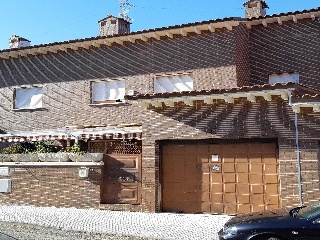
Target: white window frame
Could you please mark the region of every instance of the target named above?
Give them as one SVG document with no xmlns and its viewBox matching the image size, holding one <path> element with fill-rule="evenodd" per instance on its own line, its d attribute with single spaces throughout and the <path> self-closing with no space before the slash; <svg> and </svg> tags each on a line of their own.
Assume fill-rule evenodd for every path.
<svg viewBox="0 0 320 240">
<path fill-rule="evenodd" d="M 269 84 L 284 83 L 292 82 L 297 83 L 299 83 L 300 79 L 299 73 L 285 73 L 281 74 L 275 74 L 269 75 Z"/>
<path fill-rule="evenodd" d="M 39 109 L 43 108 L 43 87 L 32 87 L 28 88 L 16 88 L 14 92 L 14 104 L 13 108 L 16 110 L 29 109 Z"/>
<path fill-rule="evenodd" d="M 193 87 L 194 82 L 194 78 L 193 78 L 192 74 L 173 74 L 171 75 L 161 75 L 155 76 L 154 81 L 154 93 L 165 93 L 178 92 L 189 91 L 193 91 L 194 85 Z"/>
<path fill-rule="evenodd" d="M 91 105 L 112 104 L 117 104 L 122 103 L 124 102 L 125 90 L 125 81 L 115 80 L 113 81 L 92 81 L 90 85 L 91 85 Z"/>
</svg>

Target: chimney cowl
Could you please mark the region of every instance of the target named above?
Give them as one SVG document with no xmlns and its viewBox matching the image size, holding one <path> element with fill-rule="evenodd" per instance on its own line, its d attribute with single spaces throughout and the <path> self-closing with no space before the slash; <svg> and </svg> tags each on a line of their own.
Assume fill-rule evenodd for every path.
<svg viewBox="0 0 320 240">
<path fill-rule="evenodd" d="M 31 41 L 27 39 L 14 34 L 13 34 L 9 40 L 9 49 L 18 48 L 26 47 L 31 45 Z"/>
<path fill-rule="evenodd" d="M 269 8 L 267 4 L 264 0 L 250 0 L 242 4 L 245 6 L 245 10 L 246 18 L 250 18 L 248 19 L 262 17 L 266 16 L 266 9 Z"/>
</svg>

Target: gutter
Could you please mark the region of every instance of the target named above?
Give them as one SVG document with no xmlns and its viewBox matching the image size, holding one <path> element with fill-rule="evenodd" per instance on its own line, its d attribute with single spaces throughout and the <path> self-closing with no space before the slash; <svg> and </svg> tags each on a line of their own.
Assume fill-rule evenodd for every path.
<svg viewBox="0 0 320 240">
<path fill-rule="evenodd" d="M 302 183 L 301 164 L 301 160 L 299 144 L 299 134 L 298 123 L 298 119 L 297 112 L 294 112 L 295 120 L 295 135 L 296 149 L 296 153 L 298 172 L 298 180 L 299 194 L 299 198 L 300 206 L 303 206 L 302 187 Z M 291 97 L 292 99 L 292 93 L 290 90 L 288 94 L 289 102 L 289 106 L 292 106 Z"/>
</svg>

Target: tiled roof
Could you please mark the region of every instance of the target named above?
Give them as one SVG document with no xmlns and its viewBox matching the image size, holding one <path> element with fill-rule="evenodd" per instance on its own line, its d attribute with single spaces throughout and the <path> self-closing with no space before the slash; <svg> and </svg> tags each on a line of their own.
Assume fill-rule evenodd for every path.
<svg viewBox="0 0 320 240">
<path fill-rule="evenodd" d="M 151 29 L 116 35 L 108 36 L 100 36 L 52 43 L 30 46 L 17 49 L 10 49 L 0 50 L 0 58 L 8 59 L 12 57 L 17 58 L 21 56 L 34 55 L 38 53 L 43 54 L 54 53 L 59 50 L 59 46 L 64 45 L 63 50 L 70 49 L 75 50 L 79 48 L 88 48 L 91 46 L 98 47 L 102 44 L 106 44 L 110 47 L 112 43 L 124 44 L 122 43 L 126 41 L 135 42 L 136 39 L 147 41 L 150 37 L 159 40 L 161 36 L 167 36 L 172 38 L 174 34 L 179 34 L 185 36 L 187 33 L 192 32 L 200 35 L 203 30 L 215 31 L 213 30 L 217 28 L 226 28 L 230 30 L 242 23 L 246 24 L 248 28 L 255 25 L 259 25 L 263 24 L 265 27 L 270 23 L 277 23 L 281 24 L 285 21 L 292 21 L 296 22 L 301 19 L 310 18 L 315 19 L 316 17 L 320 17 L 320 6 L 319 8 L 292 12 L 269 15 L 263 17 L 247 19 L 245 18 L 232 17 L 198 22 Z"/>
<path fill-rule="evenodd" d="M 183 97 L 189 97 L 203 95 L 221 94 L 240 93 L 256 91 L 280 90 L 283 89 L 290 89 L 294 90 L 296 96 L 303 96 L 309 94 L 320 95 L 320 91 L 314 89 L 307 86 L 295 83 L 279 83 L 275 84 L 256 85 L 240 87 L 228 89 L 222 89 L 200 90 L 191 91 L 177 92 L 166 93 L 144 94 L 137 94 L 132 96 L 126 95 L 125 98 L 129 100 L 134 100 L 157 99 L 162 98 Z"/>
</svg>

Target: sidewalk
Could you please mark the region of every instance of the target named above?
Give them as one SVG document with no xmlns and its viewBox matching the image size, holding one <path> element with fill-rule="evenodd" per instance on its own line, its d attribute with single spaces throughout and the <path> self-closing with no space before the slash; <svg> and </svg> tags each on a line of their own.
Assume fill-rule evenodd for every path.
<svg viewBox="0 0 320 240">
<path fill-rule="evenodd" d="M 0 221 L 14 222 L 35 224 L 47 227 L 53 227 L 68 230 L 82 231 L 99 233 L 103 233 L 144 237 L 149 237 L 161 239 L 190 239 L 194 240 L 217 239 L 217 232 L 221 229 L 223 225 L 230 217 L 226 215 L 192 214 L 156 213 L 125 212 L 90 209 L 63 208 L 43 207 L 0 205 Z"/>
</svg>

